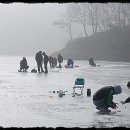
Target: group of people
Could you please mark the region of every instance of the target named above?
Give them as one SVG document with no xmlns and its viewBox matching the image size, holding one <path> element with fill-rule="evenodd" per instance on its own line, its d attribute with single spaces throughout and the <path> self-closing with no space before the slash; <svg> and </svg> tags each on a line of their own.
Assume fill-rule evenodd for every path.
<svg viewBox="0 0 130 130">
<path fill-rule="evenodd" d="M 58 58 L 50 56 L 49 56 L 44 52 L 40 51 L 36 53 L 35 58 L 37 64 L 38 72 L 41 73 L 39 72 L 44 72 L 46 75 L 48 72 L 48 67 L 47 66 L 49 61 L 50 65 L 50 68 L 59 67 L 57 68 L 62 68 L 61 63 L 63 62 L 63 58 L 59 52 L 58 57 Z M 29 67 L 28 62 L 27 64 L 27 60 L 24 56 L 23 58 L 20 62 L 20 69 L 17 71 L 22 72 L 26 72 Z M 35 69 L 34 69 L 30 72 L 35 72 L 36 74 L 37 70 Z M 58 59 L 59 66 L 57 66 L 57 61 Z M 43 67 L 43 62 L 44 64 L 44 70 Z"/>
<path fill-rule="evenodd" d="M 43 72 L 47 74 L 48 72 L 47 66 L 48 62 L 48 57 L 45 52 L 40 51 L 36 53 L 35 58 L 37 64 L 38 72 Z M 24 56 L 23 58 L 20 62 L 20 69 L 17 71 L 22 72 L 26 72 L 29 67 L 27 61 L 27 60 Z M 34 68 L 31 72 L 37 72 Z M 44 70 L 42 66 L 42 65 L 44 62 Z M 43 57 L 44 55 L 44 59 Z"/>
<path fill-rule="evenodd" d="M 98 91 L 97 90 L 93 96 L 93 102 L 96 107 L 96 109 L 97 109 L 102 112 L 109 112 L 112 111 L 107 108 L 109 108 L 116 109 L 117 107 L 117 102 L 116 104 L 113 100 L 113 95 L 121 94 L 122 93 L 122 89 L 120 85 L 117 85 L 113 86 L 108 86 L 100 88 Z M 36 53 L 35 58 L 35 59 L 37 63 L 38 72 L 44 72 L 46 74 L 48 73 L 48 69 L 47 68 L 48 60 L 50 64 L 49 58 L 46 54 L 45 52 L 40 51 Z M 27 61 L 25 57 L 23 57 L 23 58 L 20 62 L 20 68 L 19 72 L 23 71 L 27 71 L 27 70 L 29 67 Z M 58 58 L 59 66 L 57 67 L 62 68 L 61 63 L 63 62 L 63 58 L 59 53 Z M 123 104 L 128 103 L 130 102 L 130 97 L 129 97 L 125 100 L 120 102 Z M 71 59 L 70 58 L 67 62 L 68 67 L 69 65 L 73 65 L 73 60 Z M 128 89 L 130 89 L 130 82 L 128 82 L 127 85 Z M 54 62 L 51 62 L 50 67 L 53 67 Z M 42 65 L 44 62 L 44 70 L 42 66 Z M 57 65 L 57 61 L 56 63 L 55 67 Z M 44 55 L 44 59 L 43 57 Z M 34 71 L 36 71 L 35 69 Z M 54 58 L 53 59 L 54 61 Z"/>
<path fill-rule="evenodd" d="M 57 67 L 57 58 L 55 57 L 49 56 L 49 57 L 48 61 L 49 59 L 50 68 L 54 68 Z"/>
<path fill-rule="evenodd" d="M 117 105 L 118 104 L 113 101 L 113 95 L 121 94 L 122 93 L 122 89 L 120 85 L 117 85 L 113 86 L 107 86 L 102 88 L 95 92 L 95 94 L 93 96 L 93 102 L 96 107 L 96 109 L 97 109 L 102 112 L 110 112 L 112 111 L 107 108 L 111 108 L 114 109 L 118 108 Z M 130 97 L 129 97 L 125 100 L 120 102 L 123 104 L 128 103 L 130 102 Z M 130 82 L 128 82 L 127 85 L 128 89 L 130 89 Z"/>
<path fill-rule="evenodd" d="M 48 72 L 48 67 L 47 69 L 48 59 L 48 55 L 44 52 L 40 51 L 36 53 L 35 58 L 35 59 L 37 63 L 38 72 L 41 73 L 39 72 L 44 72 L 46 75 Z M 44 71 L 42 65 L 44 62 Z M 43 57 L 44 55 L 44 59 Z"/>
</svg>

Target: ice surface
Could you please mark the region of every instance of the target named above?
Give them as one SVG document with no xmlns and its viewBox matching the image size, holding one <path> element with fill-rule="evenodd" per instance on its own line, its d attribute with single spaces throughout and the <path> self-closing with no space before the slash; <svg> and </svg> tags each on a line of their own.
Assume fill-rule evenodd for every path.
<svg viewBox="0 0 130 130">
<path fill-rule="evenodd" d="M 75 65 L 80 66 L 70 69 L 66 69 L 64 66 L 66 63 L 66 61 L 63 62 L 63 67 L 62 69 L 57 68 L 51 69 L 48 64 L 48 69 L 49 73 L 47 75 L 43 73 L 31 73 L 31 69 L 36 68 L 36 63 L 34 57 L 26 57 L 28 61 L 30 67 L 27 73 L 18 72 L 19 66 L 19 62 L 23 57 L 0 57 L 0 112 L 0 125 L 3 127 L 55 127 L 78 127 L 85 128 L 94 127 L 98 128 L 121 127 L 130 127 L 130 103 L 122 105 L 120 102 L 129 96 L 130 90 L 127 89 L 126 85 L 129 80 L 130 74 L 130 63 L 126 62 L 119 62 L 97 61 L 97 64 L 101 65 L 98 67 L 91 67 L 88 65 L 88 61 L 75 61 Z M 92 99 L 92 95 L 100 88 L 107 85 L 114 85 L 119 84 L 122 86 L 123 90 L 122 94 L 114 96 L 114 101 L 119 103 L 117 110 L 111 110 L 112 112 L 108 114 L 102 114 L 98 112 L 93 104 Z M 79 96 L 72 97 L 74 82 L 76 78 L 85 78 L 85 86 L 83 91 L 83 95 Z M 58 97 L 57 91 L 60 89 L 66 92 L 64 97 Z M 87 90 L 89 87 L 91 90 L 91 97 L 87 97 Z M 76 93 L 81 93 L 77 88 Z M 52 92 L 55 91 L 55 93 Z"/>
</svg>

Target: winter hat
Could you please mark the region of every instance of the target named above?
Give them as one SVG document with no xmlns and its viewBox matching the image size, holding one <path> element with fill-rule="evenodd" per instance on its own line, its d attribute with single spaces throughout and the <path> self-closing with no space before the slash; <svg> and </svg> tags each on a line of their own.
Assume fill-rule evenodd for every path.
<svg viewBox="0 0 130 130">
<path fill-rule="evenodd" d="M 118 94 L 122 93 L 122 89 L 120 85 L 116 85 L 112 87 L 114 87 L 114 94 Z"/>
<path fill-rule="evenodd" d="M 130 87 L 130 82 L 128 82 L 127 85 L 127 87 Z"/>
</svg>

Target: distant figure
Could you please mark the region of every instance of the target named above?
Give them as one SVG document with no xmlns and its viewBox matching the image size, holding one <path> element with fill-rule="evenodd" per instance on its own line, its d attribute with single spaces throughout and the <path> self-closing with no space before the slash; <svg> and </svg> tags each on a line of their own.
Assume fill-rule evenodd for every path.
<svg viewBox="0 0 130 130">
<path fill-rule="evenodd" d="M 128 97 L 125 101 L 121 101 L 122 104 L 130 103 L 130 97 Z M 128 89 L 130 89 L 130 80 L 127 84 Z"/>
<path fill-rule="evenodd" d="M 63 58 L 59 52 L 58 56 L 59 68 L 62 68 L 61 63 L 63 62 Z"/>
<path fill-rule="evenodd" d="M 96 67 L 96 62 L 95 64 L 93 58 L 90 58 L 89 61 L 89 65 Z"/>
<path fill-rule="evenodd" d="M 72 59 L 68 59 L 67 64 L 68 67 L 72 67 L 73 69 L 74 61 Z"/>
<path fill-rule="evenodd" d="M 48 72 L 47 66 L 48 62 L 48 57 L 45 52 L 41 53 L 44 55 L 44 62 L 45 74 L 49 73 Z"/>
<path fill-rule="evenodd" d="M 100 110 L 102 112 L 110 112 L 112 111 L 107 108 L 111 107 L 112 109 L 116 109 L 117 107 L 116 103 L 117 104 L 118 103 L 113 102 L 113 95 L 116 95 L 122 93 L 122 89 L 121 86 L 117 85 L 113 86 L 107 86 L 100 89 L 93 95 L 93 102 L 96 106 L 96 109 Z"/>
<path fill-rule="evenodd" d="M 53 66 L 53 57 L 51 56 L 49 56 L 48 59 L 50 66 L 51 69 Z"/>
<path fill-rule="evenodd" d="M 53 59 L 53 65 L 52 65 L 54 68 L 57 67 L 57 58 L 55 56 Z"/>
<path fill-rule="evenodd" d="M 36 53 L 35 59 L 37 63 L 38 70 L 39 74 L 40 72 L 44 72 L 43 69 L 42 65 L 43 61 L 42 51 L 40 51 Z"/>
<path fill-rule="evenodd" d="M 25 57 L 23 57 L 23 58 L 20 62 L 20 68 L 19 72 L 24 71 L 22 72 L 26 72 L 29 67 L 27 63 L 27 61 Z"/>
</svg>

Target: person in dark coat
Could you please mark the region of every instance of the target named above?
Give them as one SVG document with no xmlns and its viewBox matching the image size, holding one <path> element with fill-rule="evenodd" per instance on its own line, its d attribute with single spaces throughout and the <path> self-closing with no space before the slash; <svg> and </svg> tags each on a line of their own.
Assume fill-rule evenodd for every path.
<svg viewBox="0 0 130 130">
<path fill-rule="evenodd" d="M 48 57 L 45 52 L 41 53 L 44 55 L 44 64 L 45 72 L 47 75 L 48 71 L 47 65 L 48 63 Z"/>
<path fill-rule="evenodd" d="M 53 59 L 53 67 L 55 68 L 57 65 L 57 58 L 55 56 Z"/>
<path fill-rule="evenodd" d="M 128 97 L 125 101 L 121 101 L 122 104 L 130 103 L 130 97 Z M 130 89 L 130 80 L 127 84 L 127 88 Z"/>
<path fill-rule="evenodd" d="M 27 63 L 27 61 L 25 57 L 23 57 L 23 58 L 20 62 L 20 68 L 19 72 L 23 71 L 23 72 L 27 71 L 27 70 L 29 67 Z"/>
<path fill-rule="evenodd" d="M 59 68 L 62 68 L 61 63 L 63 62 L 63 58 L 59 52 L 58 56 Z"/>
<path fill-rule="evenodd" d="M 42 51 L 40 51 L 36 53 L 35 57 L 36 63 L 37 61 L 38 72 L 44 72 L 43 69 L 42 65 L 43 61 Z"/>
<path fill-rule="evenodd" d="M 50 66 L 51 69 L 53 66 L 53 57 L 51 56 L 49 56 L 48 59 Z"/>
<path fill-rule="evenodd" d="M 111 111 L 107 108 L 111 107 L 112 109 L 116 109 L 117 107 L 117 103 L 113 102 L 113 95 L 116 95 L 122 93 L 122 89 L 120 85 L 116 85 L 114 86 L 107 86 L 100 89 L 93 95 L 93 102 L 96 106 L 96 109 L 100 110 L 102 112 L 109 112 Z"/>
<path fill-rule="evenodd" d="M 73 67 L 74 63 L 75 62 L 71 59 L 68 59 L 67 64 L 68 67 Z"/>
<path fill-rule="evenodd" d="M 89 61 L 89 65 L 94 66 L 95 68 L 96 64 L 93 59 L 94 58 L 90 58 Z"/>
</svg>

